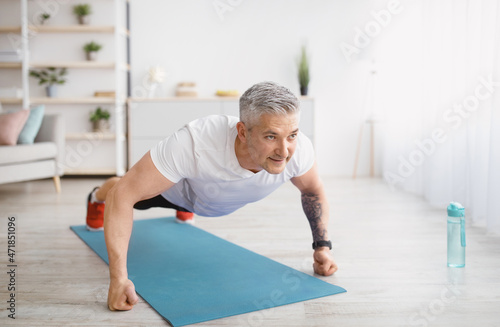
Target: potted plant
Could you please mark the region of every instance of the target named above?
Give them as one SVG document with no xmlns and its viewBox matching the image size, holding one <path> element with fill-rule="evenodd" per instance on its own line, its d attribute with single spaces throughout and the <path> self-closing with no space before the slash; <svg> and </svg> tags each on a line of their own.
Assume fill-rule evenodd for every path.
<svg viewBox="0 0 500 327">
<path fill-rule="evenodd" d="M 45 23 L 51 16 L 49 13 L 43 12 L 45 13 L 40 14 L 38 18 L 39 18 L 39 21 L 41 25 L 44 25 Z"/>
<path fill-rule="evenodd" d="M 109 111 L 101 108 L 102 107 L 97 107 L 95 111 L 91 112 L 90 117 L 90 121 L 92 122 L 93 126 L 93 131 L 96 132 L 105 132 L 109 130 L 109 121 L 110 115 Z"/>
<path fill-rule="evenodd" d="M 308 85 L 310 80 L 309 67 L 309 63 L 305 46 L 303 46 L 301 50 L 301 55 L 298 64 L 298 76 L 300 87 L 300 91 L 301 95 L 305 96 L 308 92 Z"/>
<path fill-rule="evenodd" d="M 77 17 L 80 25 L 85 25 L 89 24 L 90 20 L 90 15 L 92 12 L 90 4 L 78 4 L 80 5 L 75 5 L 73 8 L 73 12 Z"/>
<path fill-rule="evenodd" d="M 63 77 L 67 75 L 67 69 L 65 68 L 58 69 L 54 67 L 50 67 L 39 71 L 30 71 L 30 76 L 34 77 L 39 79 L 39 85 L 47 84 L 46 89 L 46 93 L 47 97 L 55 97 L 57 92 L 55 87 L 57 84 L 61 85 L 65 83 L 66 79 Z"/>
<path fill-rule="evenodd" d="M 102 47 L 103 46 L 93 41 L 92 42 L 85 44 L 83 48 L 86 54 L 86 59 L 89 61 L 95 61 L 97 57 L 97 53 Z"/>
</svg>

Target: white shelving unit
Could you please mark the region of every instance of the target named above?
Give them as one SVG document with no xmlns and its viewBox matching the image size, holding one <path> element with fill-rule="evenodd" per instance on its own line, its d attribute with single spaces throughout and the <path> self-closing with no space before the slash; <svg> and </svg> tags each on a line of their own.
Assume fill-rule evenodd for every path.
<svg viewBox="0 0 500 327">
<path fill-rule="evenodd" d="M 20 0 L 0 0 L 0 50 L 22 50 L 22 59 L 14 62 L 0 62 L 0 87 L 14 87 L 22 89 L 22 98 L 0 98 L 0 103 L 7 109 L 20 109 L 41 104 L 45 105 L 47 113 L 62 113 L 66 123 L 66 149 L 65 174 L 92 175 L 124 175 L 127 166 L 126 139 L 126 104 L 129 93 L 128 86 L 129 73 L 128 52 L 128 0 L 88 0 L 81 3 L 91 4 L 93 12 L 90 25 L 78 25 L 72 9 L 76 2 L 59 2 L 54 7 L 48 24 L 40 25 L 36 18 L 38 14 L 44 11 L 36 1 Z M 68 68 L 67 83 L 58 88 L 57 97 L 46 97 L 43 90 L 29 74 L 30 70 L 44 69 L 49 67 Z M 92 133 L 88 114 L 98 106 L 111 111 L 111 131 L 104 133 Z M 95 41 L 104 46 L 97 61 L 86 61 L 82 47 L 86 42 Z M 111 91 L 115 93 L 115 97 L 98 97 L 93 94 L 98 91 L 107 92 Z"/>
</svg>

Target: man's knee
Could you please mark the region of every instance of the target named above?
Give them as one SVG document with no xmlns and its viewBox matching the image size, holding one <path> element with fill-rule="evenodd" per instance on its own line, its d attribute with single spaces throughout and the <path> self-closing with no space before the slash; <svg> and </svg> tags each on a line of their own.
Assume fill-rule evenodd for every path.
<svg viewBox="0 0 500 327">
<path fill-rule="evenodd" d="M 105 181 L 105 183 L 96 191 L 96 196 L 100 201 L 104 201 L 106 199 L 109 192 L 116 184 L 120 181 L 121 177 L 112 177 Z"/>
</svg>

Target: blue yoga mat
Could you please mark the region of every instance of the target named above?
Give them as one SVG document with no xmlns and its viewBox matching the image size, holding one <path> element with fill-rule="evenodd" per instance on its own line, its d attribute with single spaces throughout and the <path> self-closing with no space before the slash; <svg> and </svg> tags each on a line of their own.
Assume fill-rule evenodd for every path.
<svg viewBox="0 0 500 327">
<path fill-rule="evenodd" d="M 135 221 L 128 252 L 128 268 L 129 278 L 134 282 L 137 293 L 173 326 L 181 326 L 259 310 L 345 292 L 343 288 L 327 283 L 319 279 L 303 273 L 236 245 L 193 226 L 175 223 L 174 218 L 159 218 Z M 108 264 L 108 258 L 103 232 L 90 232 L 83 226 L 71 226 L 72 230 Z"/>
</svg>

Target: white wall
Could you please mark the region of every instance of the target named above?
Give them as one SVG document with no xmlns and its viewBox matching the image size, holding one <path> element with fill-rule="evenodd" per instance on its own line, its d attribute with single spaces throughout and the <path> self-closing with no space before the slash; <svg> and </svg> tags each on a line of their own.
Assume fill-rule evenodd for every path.
<svg viewBox="0 0 500 327">
<path fill-rule="evenodd" d="M 370 45 L 364 48 L 348 62 L 340 49 L 342 42 L 353 44 L 357 26 L 362 29 L 375 18 L 369 13 L 386 8 L 389 1 L 297 0 L 255 0 L 231 1 L 195 0 L 173 1 L 131 0 L 131 42 L 132 96 L 145 96 L 144 77 L 150 65 L 162 65 L 166 71 L 166 81 L 157 96 L 173 96 L 176 83 L 183 81 L 196 81 L 200 96 L 213 95 L 216 89 L 237 89 L 242 93 L 253 84 L 265 80 L 273 80 L 286 86 L 298 93 L 299 86 L 296 76 L 296 62 L 302 44 L 306 44 L 311 57 L 311 72 L 310 95 L 316 99 L 316 123 L 317 155 L 321 174 L 347 176 L 352 174 L 357 138 L 364 110 L 363 106 L 370 60 L 379 36 L 374 36 Z M 368 140 L 365 136 L 359 172 L 361 176 L 368 173 Z M 222 20 L 214 8 L 214 3 L 234 4 L 233 10 L 224 12 Z M 404 13 L 394 17 L 381 32 L 395 28 Z M 380 150 L 379 133 L 377 133 L 377 164 Z"/>
</svg>

